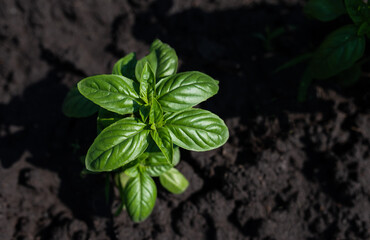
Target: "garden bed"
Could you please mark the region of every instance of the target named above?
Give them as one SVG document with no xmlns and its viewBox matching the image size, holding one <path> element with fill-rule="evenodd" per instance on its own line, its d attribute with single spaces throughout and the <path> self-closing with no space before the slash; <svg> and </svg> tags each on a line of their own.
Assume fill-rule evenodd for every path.
<svg viewBox="0 0 370 240">
<path fill-rule="evenodd" d="M 296 240 L 301 239 L 370 239 L 370 165 L 369 146 L 370 140 L 369 75 L 350 88 L 344 89 L 334 84 L 325 82 L 314 84 L 308 91 L 308 100 L 304 103 L 296 102 L 297 91 L 304 64 L 278 74 L 272 74 L 281 63 L 306 51 L 311 44 L 317 44 L 333 26 L 308 20 L 301 11 L 304 1 L 232 0 L 172 0 L 88 1 L 39 1 L 1 0 L 0 13 L 0 239 L 228 239 Z M 222 148 L 208 152 L 200 153 L 183 151 L 179 168 L 189 180 L 189 189 L 181 195 L 172 195 L 159 186 L 156 205 L 151 216 L 141 224 L 133 223 L 124 211 L 117 218 L 113 215 L 119 204 L 117 192 L 111 192 L 109 200 L 105 200 L 105 174 L 81 177 L 80 173 L 84 166 L 80 161 L 96 135 L 96 118 L 70 119 L 62 115 L 61 106 L 68 89 L 84 77 L 96 74 L 109 73 L 115 61 L 134 50 L 139 58 L 147 54 L 150 44 L 156 37 L 173 46 L 179 57 L 180 71 L 199 70 L 220 81 L 220 93 L 200 106 L 215 113 L 224 119 L 230 130 L 230 139 Z M 266 51 L 261 41 L 252 35 L 263 32 L 267 26 L 271 28 L 284 27 L 287 31 L 273 42 L 273 50 Z"/>
</svg>

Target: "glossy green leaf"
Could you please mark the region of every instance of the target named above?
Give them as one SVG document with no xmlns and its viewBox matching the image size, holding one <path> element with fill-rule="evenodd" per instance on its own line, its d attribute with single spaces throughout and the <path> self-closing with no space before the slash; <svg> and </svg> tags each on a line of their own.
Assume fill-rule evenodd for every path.
<svg viewBox="0 0 370 240">
<path fill-rule="evenodd" d="M 147 103 L 149 103 L 149 99 L 152 99 L 153 96 L 151 95 L 154 93 L 155 89 L 155 79 L 154 74 L 148 62 L 146 62 L 143 68 L 143 70 L 140 79 L 140 97 Z"/>
<path fill-rule="evenodd" d="M 174 146 L 173 151 L 173 157 L 172 164 L 173 166 L 177 166 L 180 161 L 180 148 L 176 146 Z"/>
<path fill-rule="evenodd" d="M 98 113 L 97 124 L 97 131 L 99 135 L 101 131 L 112 124 L 125 117 L 123 116 L 125 115 L 118 114 L 107 110 L 102 108 L 100 108 Z"/>
<path fill-rule="evenodd" d="M 101 171 L 110 171 L 118 168 L 139 157 L 145 150 L 148 146 L 148 140 L 149 130 L 146 129 L 146 124 L 142 123 L 131 117 L 128 117 L 118 121 L 103 130 L 94 141 L 88 151 L 85 162 L 87 170 L 98 172 Z"/>
<path fill-rule="evenodd" d="M 144 172 L 140 172 L 135 178 L 131 178 L 128 182 L 124 191 L 124 200 L 126 207 L 128 213 L 131 219 L 135 222 L 140 222 L 146 219 L 151 213 L 155 204 L 156 199 L 157 195 L 157 191 L 156 186 L 153 180 L 148 174 Z"/>
<path fill-rule="evenodd" d="M 163 111 L 161 106 L 157 100 L 155 99 L 153 99 L 151 107 L 149 114 L 149 124 L 154 124 L 152 123 L 160 124 L 163 119 Z"/>
<path fill-rule="evenodd" d="M 131 113 L 138 110 L 139 96 L 135 90 L 134 82 L 131 80 L 125 77 L 117 75 L 99 75 L 82 79 L 78 84 L 78 88 L 81 94 L 98 105 L 110 111 L 120 114 L 126 114 Z"/>
<path fill-rule="evenodd" d="M 178 164 L 180 160 L 180 152 L 179 147 L 175 147 L 173 150 L 173 157 L 172 164 L 168 163 L 167 159 L 166 158 L 163 154 L 164 153 L 160 152 L 150 153 L 148 158 L 143 161 L 141 165 L 142 165 L 142 167 L 150 176 L 157 177 L 159 176 L 170 169 Z"/>
<path fill-rule="evenodd" d="M 134 80 L 135 78 L 135 69 L 137 61 L 136 58 L 136 54 L 134 53 L 130 53 L 116 62 L 113 68 L 112 74 L 121 75 Z"/>
<path fill-rule="evenodd" d="M 165 127 L 161 127 L 163 128 L 160 128 L 153 130 L 150 132 L 153 139 L 159 148 L 166 158 L 168 162 L 168 163 L 172 164 L 173 154 L 173 144 L 169 131 Z"/>
<path fill-rule="evenodd" d="M 151 65 L 150 66 L 152 71 L 154 75 L 154 77 L 157 69 L 157 60 L 156 53 L 154 52 L 152 52 L 137 62 L 135 69 L 135 74 L 136 78 L 140 83 L 145 64 Z"/>
<path fill-rule="evenodd" d="M 311 74 L 314 78 L 319 79 L 325 79 L 333 76 L 351 67 L 358 60 L 363 56 L 365 48 L 365 40 L 364 36 L 361 37 L 357 35 L 357 27 L 354 25 L 347 25 L 331 33 L 323 42 L 315 53 L 310 64 L 310 68 Z"/>
<path fill-rule="evenodd" d="M 136 177 L 139 173 L 139 171 L 138 166 L 134 166 L 134 167 L 129 168 L 124 171 L 125 174 L 131 177 Z"/>
<path fill-rule="evenodd" d="M 308 1 L 304 8 L 304 12 L 308 15 L 313 17 L 314 18 L 324 22 L 333 20 L 342 15 L 346 13 L 346 9 L 342 0 L 311 0 L 309 1 Z"/>
<path fill-rule="evenodd" d="M 177 112 L 170 115 L 165 119 L 165 126 L 169 131 L 171 137 L 174 144 L 185 149 L 195 151 L 206 151 L 220 147 L 228 140 L 229 134 L 228 129 L 223 120 L 216 115 L 208 111 L 200 109 L 188 109 L 181 112 Z"/>
<path fill-rule="evenodd" d="M 120 168 L 119 170 L 122 172 L 124 172 L 128 169 L 136 167 L 139 165 L 142 159 L 142 156 L 147 156 L 147 153 L 145 152 L 143 153 L 136 158 L 136 159 L 125 164 L 121 167 Z"/>
<path fill-rule="evenodd" d="M 158 101 L 161 105 L 164 111 L 174 112 L 183 110 L 194 106 L 206 100 L 214 95 L 219 91 L 218 82 L 209 76 L 205 74 L 198 72 L 187 72 L 181 73 L 165 78 L 158 83 L 156 87 Z"/>
<path fill-rule="evenodd" d="M 84 117 L 88 117 L 92 115 L 98 111 L 99 110 L 99 106 L 98 106 L 86 98 L 78 91 L 77 87 L 73 87 L 68 93 L 65 99 L 64 100 L 62 108 L 63 113 L 68 117 L 80 118 Z"/>
<path fill-rule="evenodd" d="M 178 58 L 174 49 L 169 46 L 169 45 L 164 43 L 157 39 L 151 44 L 150 50 L 151 52 L 155 52 L 156 54 L 158 65 L 156 71 L 156 79 L 162 79 L 162 78 L 176 74 L 178 65 Z"/>
<path fill-rule="evenodd" d="M 370 23 L 370 4 L 368 3 L 366 3 L 362 0 L 345 0 L 345 5 L 348 13 L 351 18 L 355 24 L 363 24 L 361 23 L 366 22 Z"/>
<path fill-rule="evenodd" d="M 164 173 L 159 177 L 161 185 L 165 188 L 170 192 L 176 194 L 180 194 L 184 192 L 187 188 L 189 184 L 189 183 L 185 177 L 178 170 L 174 168 L 171 168 L 170 170 Z"/>
</svg>

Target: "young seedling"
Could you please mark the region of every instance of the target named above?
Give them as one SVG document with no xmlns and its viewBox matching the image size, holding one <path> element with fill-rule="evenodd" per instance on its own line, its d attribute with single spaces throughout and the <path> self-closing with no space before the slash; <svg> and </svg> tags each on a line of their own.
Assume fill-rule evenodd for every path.
<svg viewBox="0 0 370 240">
<path fill-rule="evenodd" d="M 286 33 L 286 29 L 290 30 L 294 30 L 295 28 L 296 27 L 289 25 L 291 26 L 284 27 L 280 27 L 273 29 L 272 29 L 268 26 L 266 26 L 264 32 L 261 32 L 253 33 L 252 36 L 260 40 L 263 44 L 264 48 L 266 52 L 270 52 L 274 50 L 274 45 L 273 43 L 275 39 L 276 39 L 285 33 Z"/>
<path fill-rule="evenodd" d="M 302 78 L 298 98 L 301 101 L 305 100 L 307 88 L 314 79 L 319 80 L 333 78 L 338 82 L 347 85 L 355 82 L 361 77 L 361 65 L 365 62 L 360 60 L 364 55 L 366 44 L 366 37 L 370 39 L 370 3 L 365 0 L 309 0 L 304 9 L 307 14 L 316 19 L 324 22 L 333 20 L 344 14 L 348 15 L 352 23 L 341 27 L 329 34 L 312 54 L 306 54 L 298 57 L 280 67 L 279 70 L 286 68 L 305 60 L 310 60 Z"/>
<path fill-rule="evenodd" d="M 87 152 L 85 163 L 86 169 L 91 172 L 112 172 L 117 186 L 119 188 L 122 201 L 119 211 L 125 208 L 133 221 L 138 222 L 145 220 L 151 213 L 157 197 L 157 189 L 152 177 L 158 177 L 162 186 L 172 193 L 179 194 L 185 191 L 189 184 L 186 179 L 175 167 L 180 161 L 180 147 L 192 151 L 206 151 L 220 147 L 227 141 L 229 135 L 228 130 L 223 120 L 216 115 L 208 111 L 193 107 L 218 93 L 218 81 L 203 73 L 194 71 L 190 72 L 177 73 L 178 59 L 175 51 L 168 45 L 163 43 L 159 40 L 155 40 L 150 47 L 150 53 L 137 62 L 135 53 L 128 54 L 114 65 L 112 74 L 100 75 L 85 78 L 77 84 L 77 88 L 73 88 L 67 96 L 62 109 L 66 115 L 72 117 L 85 117 L 98 113 L 97 122 L 97 129 L 98 135 Z"/>
</svg>

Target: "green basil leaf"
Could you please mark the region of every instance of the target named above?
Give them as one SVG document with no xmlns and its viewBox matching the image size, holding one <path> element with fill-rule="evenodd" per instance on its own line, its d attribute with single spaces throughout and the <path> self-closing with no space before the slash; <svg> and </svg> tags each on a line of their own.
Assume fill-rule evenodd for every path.
<svg viewBox="0 0 370 240">
<path fill-rule="evenodd" d="M 163 118 L 163 111 L 161 106 L 157 100 L 155 99 L 153 99 L 151 107 L 149 114 L 149 124 L 157 123 L 160 124 L 162 122 Z"/>
<path fill-rule="evenodd" d="M 209 76 L 205 74 L 198 72 L 184 72 L 165 78 L 159 82 L 156 86 L 157 96 L 158 101 L 161 105 L 164 111 L 174 112 L 183 110 L 194 106 L 206 100 L 214 95 L 219 91 L 218 82 Z"/>
<path fill-rule="evenodd" d="M 166 158 L 168 162 L 168 163 L 172 164 L 173 154 L 173 145 L 171 137 L 169 131 L 165 127 L 161 127 L 163 128 L 160 128 L 153 130 L 150 132 L 153 139 L 159 148 Z"/>
<path fill-rule="evenodd" d="M 115 184 L 120 187 L 120 190 L 123 190 L 126 186 L 128 182 L 128 181 L 131 177 L 127 175 L 123 172 L 121 172 L 119 173 L 114 175 Z"/>
<path fill-rule="evenodd" d="M 121 119 L 124 118 L 124 115 L 118 114 L 107 110 L 103 108 L 100 108 L 98 113 L 97 124 L 97 130 L 98 134 L 107 127 Z"/>
<path fill-rule="evenodd" d="M 344 70 L 349 68 L 359 59 L 363 56 L 365 49 L 365 37 L 363 36 L 361 37 L 357 35 L 357 27 L 354 25 L 347 25 L 329 34 L 319 47 L 315 53 L 309 66 L 313 77 L 319 79 L 325 79 L 333 76 L 339 73 Z"/>
<path fill-rule="evenodd" d="M 140 79 L 140 96 L 147 104 L 149 101 L 149 99 L 151 99 L 154 92 L 155 84 L 155 79 L 154 74 L 148 62 L 146 62 L 143 68 L 143 70 Z"/>
<path fill-rule="evenodd" d="M 370 24 L 366 22 L 362 23 L 358 30 L 358 35 L 361 36 L 370 34 Z"/>
<path fill-rule="evenodd" d="M 173 157 L 172 164 L 169 164 L 168 161 L 162 152 L 160 152 L 150 153 L 148 158 L 144 161 L 143 161 L 141 165 L 142 167 L 149 175 L 153 177 L 157 177 L 175 166 L 179 163 L 180 159 L 180 152 L 179 147 L 175 147 L 173 151 Z"/>
<path fill-rule="evenodd" d="M 308 1 L 304 8 L 304 12 L 308 15 L 313 17 L 314 18 L 324 22 L 333 20 L 342 15 L 346 13 L 346 9 L 344 5 L 342 0 L 312 0 Z"/>
<path fill-rule="evenodd" d="M 156 79 L 162 79 L 162 78 L 176 74 L 178 65 L 178 58 L 174 49 L 169 46 L 169 45 L 162 42 L 158 39 L 156 39 L 152 44 L 150 48 L 150 52 L 155 52 L 157 59 L 158 67 L 157 65 L 156 74 Z"/>
<path fill-rule="evenodd" d="M 188 109 L 181 112 L 177 112 L 170 115 L 166 118 L 164 127 L 168 129 L 173 142 L 175 144 L 188 150 L 197 151 L 206 151 L 220 147 L 228 140 L 229 134 L 228 129 L 223 120 L 216 115 L 208 111 L 200 109 Z"/>
<path fill-rule="evenodd" d="M 146 219 L 151 213 L 155 204 L 156 199 L 157 195 L 157 191 L 156 186 L 153 180 L 147 173 L 143 172 L 139 172 L 139 173 L 135 178 L 131 178 L 128 182 L 124 191 L 124 201 L 129 215 L 131 219 L 135 222 L 140 222 Z"/>
<path fill-rule="evenodd" d="M 116 62 L 113 68 L 112 74 L 125 76 L 126 77 L 130 79 L 135 79 L 135 69 L 137 61 L 136 59 L 136 55 L 134 52 L 127 55 Z"/>
<path fill-rule="evenodd" d="M 161 185 L 165 188 L 170 192 L 176 194 L 180 194 L 184 192 L 187 188 L 189 184 L 189 183 L 185 177 L 178 170 L 174 168 L 171 168 L 170 170 L 164 173 L 159 177 Z"/>
<path fill-rule="evenodd" d="M 121 172 L 125 172 L 126 170 L 131 168 L 136 167 L 140 164 L 142 156 L 146 155 L 146 153 L 145 152 L 140 155 L 136 159 L 129 162 L 125 164 L 119 169 Z"/>
<path fill-rule="evenodd" d="M 136 177 L 139 173 L 139 171 L 138 166 L 134 166 L 134 167 L 129 168 L 124 171 L 125 174 L 131 177 Z"/>
<path fill-rule="evenodd" d="M 110 171 L 118 168 L 137 158 L 145 151 L 148 146 L 148 140 L 149 130 L 146 130 L 146 124 L 137 121 L 135 118 L 129 117 L 118 121 L 103 130 L 94 141 L 87 153 L 85 163 L 88 170 L 96 172 L 105 171 Z"/>
<path fill-rule="evenodd" d="M 370 23 L 370 7 L 369 3 L 366 3 L 362 0 L 345 0 L 345 4 L 349 15 L 355 24 L 363 24 L 361 23 L 366 22 Z"/>
<path fill-rule="evenodd" d="M 157 70 L 157 60 L 156 53 L 154 52 L 152 52 L 137 62 L 135 69 L 135 74 L 136 78 L 140 83 L 145 64 L 149 64 L 154 75 L 154 77 Z"/>
<path fill-rule="evenodd" d="M 120 114 L 126 114 L 131 113 L 138 110 L 138 102 L 140 102 L 139 97 L 135 90 L 134 82 L 132 80 L 122 76 L 116 75 L 98 75 L 82 79 L 78 84 L 78 89 L 81 93 L 84 96 L 98 105 L 110 111 Z"/>
<path fill-rule="evenodd" d="M 62 108 L 63 113 L 68 117 L 80 118 L 84 117 L 88 117 L 92 115 L 98 111 L 99 110 L 99 106 L 98 106 L 86 98 L 78 91 L 77 87 L 73 87 L 68 93 L 65 99 L 64 100 Z"/>
</svg>

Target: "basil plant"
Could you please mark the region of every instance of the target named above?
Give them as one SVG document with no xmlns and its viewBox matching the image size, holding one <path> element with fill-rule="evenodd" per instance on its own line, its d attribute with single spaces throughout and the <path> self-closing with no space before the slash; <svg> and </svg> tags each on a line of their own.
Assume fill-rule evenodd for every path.
<svg viewBox="0 0 370 240">
<path fill-rule="evenodd" d="M 120 191 L 122 201 L 121 208 L 126 208 L 131 219 L 136 222 L 142 221 L 150 215 L 154 207 L 157 195 L 157 189 L 152 177 L 159 177 L 159 181 L 164 188 L 173 193 L 179 194 L 185 191 L 189 184 L 185 177 L 175 168 L 180 159 L 180 148 L 195 151 L 208 151 L 222 146 L 227 140 L 229 136 L 228 129 L 223 120 L 216 115 L 208 111 L 193 107 L 218 93 L 218 81 L 203 73 L 195 71 L 177 73 L 178 59 L 175 51 L 168 45 L 156 39 L 150 47 L 150 53 L 139 61 L 134 53 L 129 54 L 121 59 L 114 65 L 112 74 L 99 75 L 88 77 L 80 81 L 68 94 L 63 105 L 63 112 L 70 117 L 85 117 L 97 114 L 97 129 L 98 135 L 88 150 L 85 160 L 86 169 L 90 172 L 112 172 L 115 176 L 116 183 Z"/>
<path fill-rule="evenodd" d="M 278 68 L 278 71 L 288 68 L 303 61 L 309 61 L 302 77 L 298 97 L 299 101 L 305 101 L 307 89 L 313 80 L 318 80 L 331 79 L 343 86 L 350 86 L 359 80 L 362 74 L 362 65 L 368 61 L 366 54 L 366 42 L 370 37 L 370 1 L 364 0 L 309 0 L 304 8 L 305 13 L 313 18 L 323 22 L 333 21 L 341 16 L 346 15 L 348 23 L 328 34 L 315 51 L 299 56 Z"/>
</svg>

